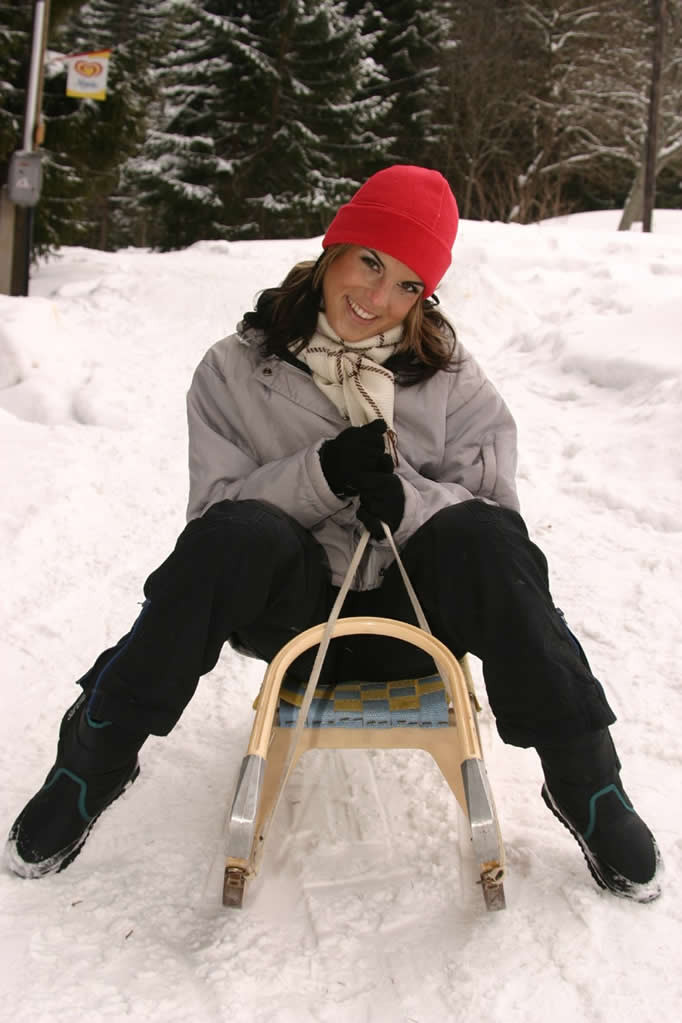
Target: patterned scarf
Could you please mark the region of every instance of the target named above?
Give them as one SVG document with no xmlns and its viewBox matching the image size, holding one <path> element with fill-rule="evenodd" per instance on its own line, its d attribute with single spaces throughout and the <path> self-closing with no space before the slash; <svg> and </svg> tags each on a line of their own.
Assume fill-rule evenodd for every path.
<svg viewBox="0 0 682 1023">
<path fill-rule="evenodd" d="M 307 346 L 297 353 L 297 358 L 310 368 L 314 382 L 353 426 L 361 426 L 379 418 L 383 418 L 393 433 L 394 379 L 392 372 L 381 365 L 395 352 L 402 337 L 403 327 L 399 325 L 386 332 L 359 342 L 346 345 L 331 327 L 324 313 L 319 312 L 316 330 Z"/>
</svg>

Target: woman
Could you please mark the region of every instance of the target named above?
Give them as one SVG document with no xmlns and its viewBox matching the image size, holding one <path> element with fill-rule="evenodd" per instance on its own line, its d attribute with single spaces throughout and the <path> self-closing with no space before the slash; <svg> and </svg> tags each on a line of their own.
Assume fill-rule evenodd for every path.
<svg viewBox="0 0 682 1023">
<path fill-rule="evenodd" d="M 56 762 L 13 826 L 8 844 L 9 865 L 21 876 L 36 877 L 65 868 L 78 854 L 96 817 L 138 776 L 138 752 L 148 734 L 167 735 L 193 694 L 200 676 L 213 668 L 226 639 L 269 661 L 288 638 L 327 618 L 364 525 L 372 536 L 343 612 L 415 620 L 381 524 L 391 528 L 432 630 L 456 655 L 468 650 L 481 658 L 489 699 L 503 741 L 538 750 L 544 771 L 543 799 L 579 842 L 597 883 L 624 897 L 646 902 L 659 895 L 657 845 L 621 787 L 619 763 L 607 728 L 615 719 L 581 649 L 551 601 L 545 557 L 529 539 L 519 512 L 514 480 L 516 456 L 515 424 L 504 402 L 438 311 L 434 291 L 449 266 L 459 218 L 454 197 L 441 174 L 421 167 L 393 166 L 372 176 L 332 220 L 318 262 L 295 266 L 281 286 L 264 291 L 233 335 L 211 348 L 197 369 L 188 395 L 190 476 L 189 521 L 172 554 L 146 581 L 144 608 L 129 634 L 100 656 L 81 681 L 82 693 L 62 721 Z M 382 680 L 430 673 L 433 665 L 420 650 L 388 638 L 362 636 L 333 641 L 325 665 L 326 677 Z M 307 652 L 291 669 L 304 680 L 314 652 Z"/>
</svg>

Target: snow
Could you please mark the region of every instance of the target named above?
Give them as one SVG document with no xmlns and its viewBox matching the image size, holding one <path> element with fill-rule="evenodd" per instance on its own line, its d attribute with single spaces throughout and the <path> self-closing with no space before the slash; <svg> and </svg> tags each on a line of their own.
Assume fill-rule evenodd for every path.
<svg viewBox="0 0 682 1023">
<path fill-rule="evenodd" d="M 658 211 L 653 235 L 616 233 L 618 213 L 582 215 L 534 226 L 463 222 L 441 298 L 464 343 L 476 353 L 509 402 L 521 427 L 520 495 L 531 533 L 550 558 L 554 596 L 582 641 L 620 719 L 614 730 L 627 790 L 658 837 L 666 865 L 664 897 L 647 907 L 619 900 L 595 888 L 576 845 L 538 798 L 542 775 L 534 753 L 502 745 L 485 708 L 480 725 L 508 856 L 507 911 L 486 916 L 479 893 L 460 882 L 456 805 L 426 753 L 309 753 L 295 771 L 274 823 L 262 869 L 241 912 L 224 910 L 219 901 L 222 829 L 249 731 L 263 666 L 226 650 L 171 736 L 146 743 L 139 782 L 97 824 L 82 855 L 64 873 L 35 882 L 0 873 L 2 1020 L 20 1023 L 143 1021 L 158 1023 L 436 1023 L 471 1020 L 481 1023 L 658 1023 L 676 1018 L 682 996 L 682 914 L 680 609 L 682 432 L 682 212 Z M 281 242 L 200 243 L 180 252 L 62 250 L 34 272 L 29 299 L 0 297 L 1 574 L 0 607 L 2 817 L 7 827 L 52 764 L 58 722 L 77 691 L 72 683 L 136 617 L 143 579 L 165 557 L 183 525 L 186 490 L 184 395 L 194 367 L 209 344 L 230 331 L 258 289 L 281 279 L 293 261 L 318 255 L 319 239 Z"/>
</svg>

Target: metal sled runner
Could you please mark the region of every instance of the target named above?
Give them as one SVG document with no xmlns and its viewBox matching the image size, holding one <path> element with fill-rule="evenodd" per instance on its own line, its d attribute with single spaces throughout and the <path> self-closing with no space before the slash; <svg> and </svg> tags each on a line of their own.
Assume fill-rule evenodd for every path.
<svg viewBox="0 0 682 1023">
<path fill-rule="evenodd" d="M 241 908 L 247 881 L 257 873 L 270 823 L 286 781 L 296 761 L 306 750 L 330 748 L 361 749 L 422 748 L 431 754 L 451 788 L 469 824 L 476 869 L 488 911 L 504 909 L 504 852 L 495 808 L 482 755 L 475 708 L 476 701 L 466 659 L 461 664 L 441 642 L 424 629 L 392 619 L 372 617 L 348 617 L 308 629 L 289 642 L 271 662 L 264 677 L 249 745 L 243 760 L 230 815 L 223 895 L 223 905 Z M 286 702 L 286 670 L 301 653 L 332 638 L 355 634 L 385 635 L 418 646 L 435 660 L 439 673 L 426 679 L 381 683 L 342 684 L 307 693 L 300 710 Z M 341 712 L 341 718 L 326 713 L 325 706 Z M 369 714 L 363 711 L 364 705 L 373 705 Z"/>
</svg>

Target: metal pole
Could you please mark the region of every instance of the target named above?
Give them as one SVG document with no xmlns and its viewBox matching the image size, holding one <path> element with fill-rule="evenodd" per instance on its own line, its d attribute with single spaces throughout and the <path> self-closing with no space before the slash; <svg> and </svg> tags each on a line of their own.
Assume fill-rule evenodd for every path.
<svg viewBox="0 0 682 1023">
<path fill-rule="evenodd" d="M 33 23 L 32 48 L 25 108 L 23 143 L 24 152 L 33 152 L 36 147 L 36 129 L 42 104 L 42 86 L 44 71 L 44 55 L 46 47 L 50 0 L 35 0 Z M 20 207 L 16 207 L 12 280 L 12 295 L 28 296 L 29 288 L 35 211 L 33 207 Z"/>
<path fill-rule="evenodd" d="M 44 138 L 44 124 L 42 120 L 43 93 L 44 89 L 45 71 L 45 53 L 47 48 L 47 44 L 51 11 L 51 0 L 44 0 L 44 14 L 42 28 L 42 40 L 36 102 L 36 122 L 34 136 L 34 142 L 37 149 L 43 144 Z"/>
<path fill-rule="evenodd" d="M 46 0 L 36 0 L 34 11 L 32 48 L 25 112 L 23 150 L 29 152 L 33 151 L 37 116 L 37 101 L 42 71 L 44 48 L 44 34 Z"/>
</svg>

